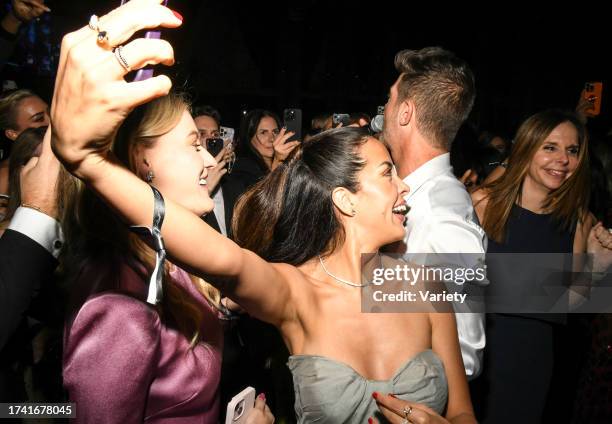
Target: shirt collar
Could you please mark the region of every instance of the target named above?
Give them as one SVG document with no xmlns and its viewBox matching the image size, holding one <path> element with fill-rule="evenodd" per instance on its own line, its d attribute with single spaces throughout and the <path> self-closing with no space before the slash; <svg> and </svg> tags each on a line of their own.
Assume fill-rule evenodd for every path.
<svg viewBox="0 0 612 424">
<path fill-rule="evenodd" d="M 452 168 L 450 164 L 450 153 L 444 153 L 430 160 L 422 165 L 403 179 L 403 182 L 408 185 L 410 192 L 405 196 L 406 200 L 413 196 L 425 182 L 439 175 L 447 173 L 452 173 Z"/>
</svg>

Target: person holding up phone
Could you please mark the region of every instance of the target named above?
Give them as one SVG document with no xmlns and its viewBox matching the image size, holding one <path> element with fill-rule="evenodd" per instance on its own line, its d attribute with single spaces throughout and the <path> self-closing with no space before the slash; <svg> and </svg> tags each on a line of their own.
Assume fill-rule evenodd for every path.
<svg viewBox="0 0 612 424">
<path fill-rule="evenodd" d="M 225 142 L 221 137 L 220 127 L 221 115 L 215 108 L 207 105 L 194 107 L 193 114 L 202 144 L 205 145 L 210 154 L 214 156 L 217 165 L 209 169 L 207 181 L 208 190 L 214 202 L 214 208 L 213 213 L 209 213 L 204 216 L 206 222 L 222 234 L 231 237 L 231 224 L 235 202 L 244 190 L 242 184 L 229 174 L 228 165 L 234 160 L 235 155 L 229 143 L 224 146 Z"/>
<path fill-rule="evenodd" d="M 298 141 L 286 142 L 295 134 L 282 128 L 280 118 L 273 112 L 261 109 L 254 109 L 245 114 L 241 122 L 236 150 L 237 157 L 234 172 L 235 177 L 241 181 L 246 189 L 250 187 L 279 165 L 299 143 Z"/>
<path fill-rule="evenodd" d="M 127 222 L 149 227 L 153 214 L 165 216 L 160 230 L 170 257 L 198 275 L 216 275 L 229 281 L 218 286 L 254 316 L 276 326 L 281 331 L 289 351 L 296 392 L 296 410 L 299 422 L 365 422 L 377 409 L 372 391 L 391 391 L 399 397 L 428 405 L 430 422 L 475 424 L 459 347 L 455 319 L 453 313 L 387 314 L 361 313 L 361 293 L 356 282 L 361 280 L 360 252 L 377 252 L 380 247 L 404 238 L 407 186 L 396 176 L 387 147 L 360 128 L 343 128 L 321 134 L 301 146 L 241 200 L 236 224 L 238 244 L 222 236 L 200 219 L 194 210 L 168 196 L 162 209 L 146 182 L 118 164 L 108 150 L 127 113 L 138 105 L 167 94 L 172 86 L 168 77 L 158 76 L 145 81 L 128 83 L 124 79 L 126 72 L 108 51 L 96 45 L 96 33 L 86 26 L 64 37 L 52 111 L 54 151 L 72 173 L 80 178 Z M 125 59 L 136 68 L 147 63 L 173 63 L 174 55 L 170 46 L 157 40 L 138 49 L 136 41 L 128 42 L 133 33 L 145 27 L 181 25 L 169 10 L 150 0 L 135 0 L 100 19 L 109 31 L 109 46 L 124 45 Z M 169 153 L 160 156 L 176 161 Z M 180 135 L 173 143 L 185 141 Z"/>
</svg>

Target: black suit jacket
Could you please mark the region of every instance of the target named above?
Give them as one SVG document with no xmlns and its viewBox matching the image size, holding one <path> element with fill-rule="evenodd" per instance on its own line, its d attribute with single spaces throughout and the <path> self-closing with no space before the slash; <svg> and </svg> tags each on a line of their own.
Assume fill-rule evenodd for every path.
<svg viewBox="0 0 612 424">
<path fill-rule="evenodd" d="M 35 241 L 17 231 L 7 230 L 0 239 L 0 351 L 19 323 L 24 313 L 28 308 L 32 299 L 41 286 L 42 282 L 49 279 L 57 265 L 57 260 L 44 248 Z"/>
</svg>

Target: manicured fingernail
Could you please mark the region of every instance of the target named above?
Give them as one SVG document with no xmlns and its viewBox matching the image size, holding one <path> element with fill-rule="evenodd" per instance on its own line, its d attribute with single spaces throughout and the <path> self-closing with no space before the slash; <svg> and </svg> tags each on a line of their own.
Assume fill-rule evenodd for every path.
<svg viewBox="0 0 612 424">
<path fill-rule="evenodd" d="M 173 10 L 174 11 L 172 11 L 176 18 L 180 20 L 182 22 L 184 19 L 182 15 L 178 12 Z"/>
<path fill-rule="evenodd" d="M 368 419 L 368 422 L 369 424 L 373 424 L 373 420 L 370 416 Z"/>
<path fill-rule="evenodd" d="M 260 399 L 264 401 L 266 401 L 266 399 L 265 392 L 264 394 L 263 392 L 259 394 L 258 397 Z"/>
<path fill-rule="evenodd" d="M 377 399 L 379 394 L 377 392 L 373 392 L 372 395 L 373 398 L 376 399 Z"/>
</svg>

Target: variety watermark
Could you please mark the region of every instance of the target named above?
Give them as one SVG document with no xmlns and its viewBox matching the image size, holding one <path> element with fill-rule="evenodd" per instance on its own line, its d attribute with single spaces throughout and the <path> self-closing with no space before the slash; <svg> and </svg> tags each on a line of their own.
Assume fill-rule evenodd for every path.
<svg viewBox="0 0 612 424">
<path fill-rule="evenodd" d="M 485 312 L 519 314 L 598 313 L 612 312 L 612 271 L 600 265 L 606 262 L 590 255 L 555 253 L 546 254 L 522 253 L 511 254 L 507 253 L 473 254 L 446 253 L 442 254 L 362 254 L 362 311 L 367 313 L 440 312 L 453 310 L 459 313 L 481 313 Z"/>
</svg>

